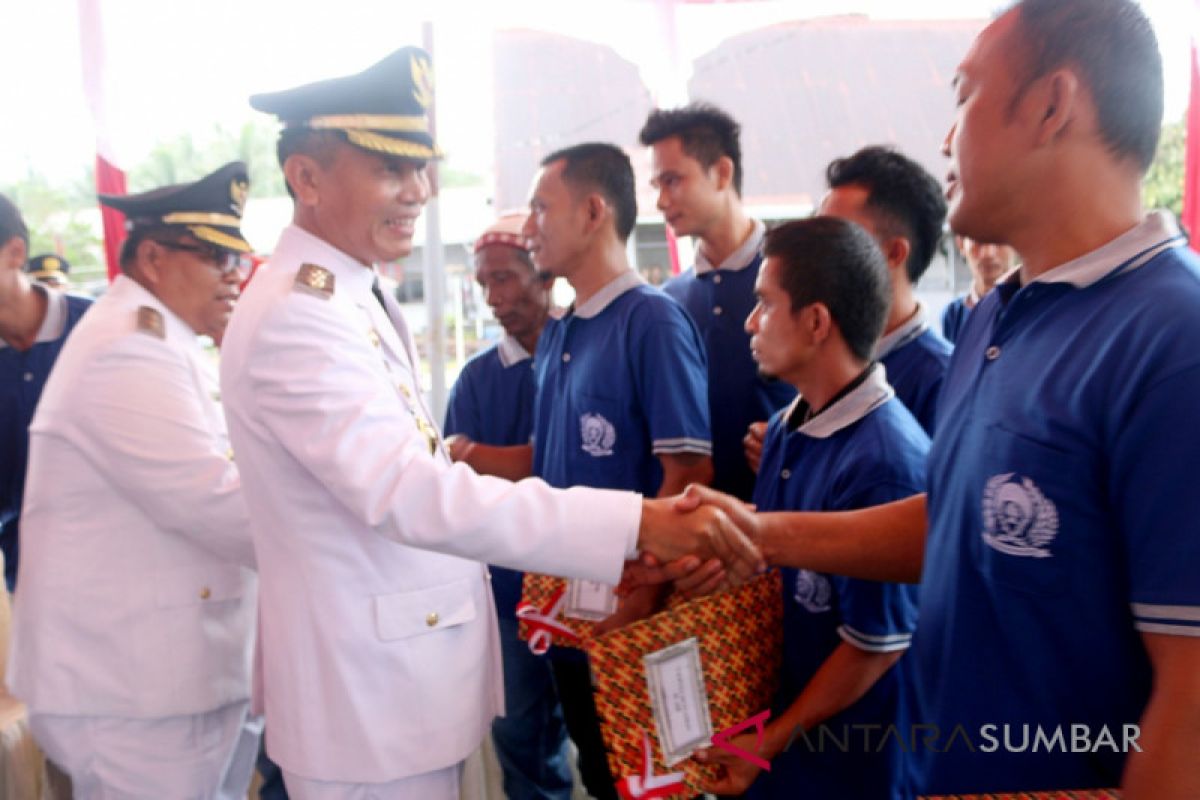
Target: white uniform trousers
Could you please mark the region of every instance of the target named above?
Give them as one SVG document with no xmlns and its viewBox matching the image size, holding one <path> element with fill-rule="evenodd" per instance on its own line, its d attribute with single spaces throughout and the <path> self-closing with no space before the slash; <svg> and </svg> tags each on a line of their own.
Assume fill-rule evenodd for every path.
<svg viewBox="0 0 1200 800">
<path fill-rule="evenodd" d="M 348 783 L 311 780 L 284 770 L 285 785 L 291 800 L 459 800 L 463 761 L 449 767 L 383 783 Z"/>
<path fill-rule="evenodd" d="M 245 800 L 254 769 L 263 725 L 262 717 L 250 715 L 248 701 L 239 701 L 205 713 L 145 719 L 116 717 L 31 714 L 30 725 L 33 736 L 49 758 L 71 777 L 74 800 Z"/>
</svg>

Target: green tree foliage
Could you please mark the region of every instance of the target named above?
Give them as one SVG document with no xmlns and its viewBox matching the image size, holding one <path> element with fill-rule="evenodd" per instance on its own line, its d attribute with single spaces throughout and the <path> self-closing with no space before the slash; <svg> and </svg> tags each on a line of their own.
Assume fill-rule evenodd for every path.
<svg viewBox="0 0 1200 800">
<path fill-rule="evenodd" d="M 1147 209 L 1168 209 L 1178 217 L 1182 212 L 1186 130 L 1183 120 L 1164 126 L 1157 155 L 1144 180 L 1143 187 L 1143 203 Z"/>
<path fill-rule="evenodd" d="M 53 253 L 64 257 L 72 264 L 72 279 L 78 283 L 85 283 L 93 277 L 102 277 L 104 273 L 99 215 L 95 208 L 94 170 L 89 166 L 76 180 L 60 185 L 51 184 L 44 176 L 30 172 L 22 178 L 0 188 L 1 192 L 11 199 L 20 210 L 30 232 L 30 255 Z"/>
<path fill-rule="evenodd" d="M 274 123 L 256 119 L 246 121 L 239 126 L 215 125 L 207 131 L 198 133 L 188 132 L 156 145 L 145 160 L 128 172 L 129 192 L 139 192 L 166 185 L 196 180 L 230 161 L 241 160 L 247 164 L 251 180 L 251 197 L 276 197 L 286 194 L 281 173 L 276 161 L 275 146 L 277 131 Z"/>
</svg>

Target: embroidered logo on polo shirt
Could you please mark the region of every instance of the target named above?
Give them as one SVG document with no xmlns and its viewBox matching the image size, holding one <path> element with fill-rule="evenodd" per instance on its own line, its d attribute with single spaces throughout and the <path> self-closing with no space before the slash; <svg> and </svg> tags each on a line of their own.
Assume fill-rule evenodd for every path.
<svg viewBox="0 0 1200 800">
<path fill-rule="evenodd" d="M 580 418 L 582 449 L 594 457 L 609 456 L 613 454 L 613 447 L 616 437 L 615 427 L 605 418 L 599 414 L 584 413 Z"/>
<path fill-rule="evenodd" d="M 831 607 L 832 587 L 827 577 L 823 574 L 800 568 L 796 573 L 794 600 L 811 613 L 821 613 L 829 611 Z"/>
<path fill-rule="evenodd" d="M 990 478 L 985 486 L 982 503 L 984 525 L 983 538 L 988 545 L 1001 552 L 1011 555 L 1041 558 L 1051 557 L 1050 545 L 1058 533 L 1059 517 L 1055 505 L 1042 493 L 1031 479 L 1017 476 L 1013 473 L 1001 473 Z"/>
</svg>

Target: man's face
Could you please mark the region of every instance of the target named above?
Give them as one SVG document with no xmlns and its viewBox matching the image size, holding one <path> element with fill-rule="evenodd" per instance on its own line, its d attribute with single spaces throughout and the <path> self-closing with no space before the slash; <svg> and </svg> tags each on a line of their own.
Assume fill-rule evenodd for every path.
<svg viewBox="0 0 1200 800">
<path fill-rule="evenodd" d="M 965 237 L 960 240 L 960 246 L 972 272 L 981 281 L 989 286 L 993 285 L 1014 266 L 1016 257 L 1014 250 L 1010 246 L 982 243 Z"/>
<path fill-rule="evenodd" d="M 484 291 L 485 301 L 507 334 L 519 339 L 539 333 L 549 309 L 549 290 L 536 271 L 523 261 L 515 248 L 500 244 L 485 246 L 476 256 L 476 279 Z"/>
<path fill-rule="evenodd" d="M 188 236 L 176 242 L 155 242 L 155 279 L 149 288 L 169 309 L 183 320 L 195 333 L 211 337 L 216 343 L 220 343 L 239 294 L 239 287 L 246 274 L 242 267 L 248 262 L 242 257 Z"/>
<path fill-rule="evenodd" d="M 658 190 L 657 207 L 676 236 L 702 236 L 720 219 L 722 211 L 722 197 L 715 166 L 706 169 L 700 162 L 685 152 L 680 137 L 672 136 L 651 145 L 651 185 Z"/>
<path fill-rule="evenodd" d="M 540 169 L 535 177 L 529 203 L 530 213 L 523 229 L 534 263 L 539 269 L 561 277 L 567 277 L 587 247 L 586 226 L 586 204 L 561 176 L 566 162 L 561 160 Z"/>
<path fill-rule="evenodd" d="M 750 344 L 753 357 L 763 374 L 775 377 L 794 385 L 797 376 L 803 376 L 805 367 L 810 361 L 809 337 L 801 326 L 806 309 L 792 310 L 790 296 L 778 280 L 782 267 L 776 257 L 768 257 L 757 277 L 755 287 L 757 303 L 745 323 L 745 330 L 752 335 Z"/>
<path fill-rule="evenodd" d="M 326 166 L 318 165 L 318 193 L 314 210 L 322 238 L 365 265 L 393 262 L 411 253 L 416 222 L 430 193 L 425 161 L 403 158 L 364 150 L 344 142 L 333 144 L 332 161 Z"/>
<path fill-rule="evenodd" d="M 1010 12 L 986 28 L 977 39 L 960 65 L 954 80 L 956 108 L 954 122 L 943 145 L 943 151 L 950 159 L 946 193 L 950 226 L 956 233 L 985 241 L 1006 241 L 1015 214 L 1020 213 L 1024 191 L 1020 179 L 1024 162 L 1020 131 L 1015 128 L 1010 110 L 1017 88 L 1014 77 L 1019 66 L 1012 30 L 1017 22 L 1016 12 Z"/>
</svg>

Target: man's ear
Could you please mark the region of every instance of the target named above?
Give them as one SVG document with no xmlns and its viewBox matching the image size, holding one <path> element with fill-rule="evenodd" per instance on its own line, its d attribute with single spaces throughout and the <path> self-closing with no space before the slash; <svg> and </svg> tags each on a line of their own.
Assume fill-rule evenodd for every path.
<svg viewBox="0 0 1200 800">
<path fill-rule="evenodd" d="M 1078 76 L 1072 68 L 1066 67 L 1054 71 L 1039 80 L 1032 97 L 1035 103 L 1034 111 L 1039 117 L 1036 141 L 1038 145 L 1048 144 L 1063 134 L 1071 123 L 1078 115 L 1083 94 L 1083 86 Z"/>
<path fill-rule="evenodd" d="M 590 234 L 601 228 L 608 218 L 612 216 L 612 210 L 603 195 L 598 192 L 590 192 L 585 201 L 585 208 L 587 224 L 586 230 Z"/>
<path fill-rule="evenodd" d="M 722 191 L 732 186 L 735 171 L 732 159 L 728 155 L 723 155 L 710 167 L 715 173 L 717 188 Z"/>
<path fill-rule="evenodd" d="M 883 250 L 887 263 L 889 271 L 893 273 L 897 270 L 906 270 L 911 248 L 909 240 L 902 236 L 894 236 L 888 240 Z"/>
<path fill-rule="evenodd" d="M 283 167 L 284 176 L 295 197 L 297 203 L 307 206 L 316 206 L 319 201 L 324 171 L 318 161 L 311 156 L 299 153 L 294 153 L 285 160 Z"/>
<path fill-rule="evenodd" d="M 165 249 L 158 243 L 150 239 L 144 239 L 138 244 L 135 261 L 138 277 L 151 288 L 156 288 L 161 282 Z"/>
<path fill-rule="evenodd" d="M 833 327 L 833 320 L 828 307 L 824 303 L 816 302 L 811 304 L 803 310 L 809 314 L 805 324 L 814 344 L 820 344 L 830 337 Z"/>
</svg>

